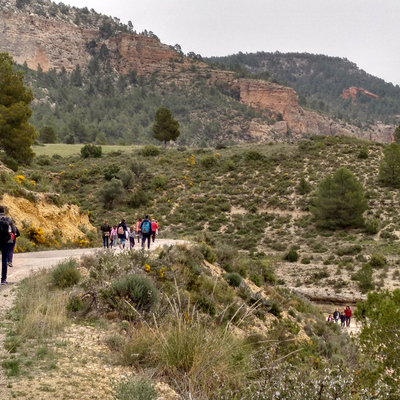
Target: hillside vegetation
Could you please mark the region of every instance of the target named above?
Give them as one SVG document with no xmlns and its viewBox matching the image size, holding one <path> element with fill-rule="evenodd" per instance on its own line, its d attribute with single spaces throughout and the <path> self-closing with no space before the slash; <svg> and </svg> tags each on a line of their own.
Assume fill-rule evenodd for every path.
<svg viewBox="0 0 400 400">
<path fill-rule="evenodd" d="M 400 89 L 398 85 L 393 85 L 358 68 L 357 65 L 346 59 L 334 57 L 304 53 L 256 52 L 258 53 L 240 53 L 223 57 L 212 57 L 205 60 L 210 63 L 223 69 L 229 68 L 241 76 L 264 73 L 270 79 L 274 79 L 295 89 L 299 96 L 299 104 L 304 107 L 310 107 L 317 111 L 362 126 L 382 121 L 386 123 L 395 124 L 399 122 L 398 116 L 400 108 Z M 351 87 L 362 88 L 377 95 L 379 99 L 374 99 L 360 93 L 357 94 L 356 105 L 349 99 L 340 98 L 342 91 Z"/>
<path fill-rule="evenodd" d="M 46 73 L 40 70 L 36 72 L 23 67 L 27 84 L 32 87 L 36 99 L 32 104 L 34 114 L 30 121 L 40 133 L 44 127 L 51 127 L 55 133 L 55 140 L 67 143 L 77 143 L 94 142 L 100 144 L 134 144 L 157 143 L 152 137 L 152 127 L 156 110 L 162 104 L 169 109 L 180 124 L 181 136 L 177 139 L 177 144 L 207 147 L 221 142 L 228 143 L 242 142 L 251 139 L 247 133 L 250 122 L 255 117 L 268 121 L 267 117 L 263 117 L 252 109 L 242 104 L 229 93 L 224 85 L 210 87 L 206 85 L 206 70 L 197 70 L 195 65 L 186 74 L 189 83 L 177 89 L 178 76 L 166 79 L 162 74 L 155 74 L 150 77 L 138 76 L 134 71 L 128 75 L 120 75 L 109 69 L 95 55 L 85 72 L 78 67 L 70 74 L 52 70 Z M 39 136 L 39 140 L 47 140 L 43 137 Z"/>
<path fill-rule="evenodd" d="M 281 283 L 309 294 L 315 289 L 324 288 L 325 296 L 334 296 L 340 293 L 349 297 L 357 297 L 366 290 L 360 282 L 364 276 L 356 275 L 373 254 L 385 257 L 384 268 L 374 269 L 369 281 L 371 287 L 394 287 L 398 285 L 398 245 L 400 221 L 396 212 L 399 200 L 397 189 L 383 185 L 379 177 L 379 168 L 384 156 L 382 145 L 344 137 L 316 137 L 296 144 L 241 146 L 215 150 L 177 148 L 163 149 L 153 146 L 138 147 L 129 152 L 113 151 L 96 158 L 83 158 L 79 155 L 67 157 L 40 155 L 32 167 L 17 172 L 25 178 L 20 182 L 4 172 L 2 191 L 30 197 L 23 189 L 58 193 L 57 202 L 77 203 L 97 228 L 106 217 L 113 224 L 125 217 L 129 225 L 146 214 L 155 217 L 161 226 L 160 233 L 165 237 L 199 239 L 212 246 L 228 246 L 229 252 L 246 251 L 252 254 L 262 253 L 268 257 Z M 324 178 L 344 165 L 363 186 L 367 207 L 364 216 L 366 222 L 359 227 L 328 229 L 318 222 L 310 211 L 315 203 L 315 190 Z M 234 263 L 225 266 L 229 272 L 237 272 L 245 276 L 252 276 L 251 268 Z M 292 250 L 298 254 L 298 263 L 284 262 L 283 258 Z"/>
</svg>

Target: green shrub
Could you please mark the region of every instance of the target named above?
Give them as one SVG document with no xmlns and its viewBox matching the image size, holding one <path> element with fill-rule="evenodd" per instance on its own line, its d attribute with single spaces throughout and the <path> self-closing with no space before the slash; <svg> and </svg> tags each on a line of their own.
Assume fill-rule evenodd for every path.
<svg viewBox="0 0 400 400">
<path fill-rule="evenodd" d="M 225 280 L 229 283 L 228 284 L 234 287 L 239 287 L 242 281 L 242 277 L 237 273 L 229 273 L 224 275 Z"/>
<path fill-rule="evenodd" d="M 144 190 L 140 188 L 135 191 L 132 194 L 128 200 L 128 205 L 133 208 L 138 208 L 147 204 L 148 204 L 149 200 L 148 196 Z"/>
<path fill-rule="evenodd" d="M 368 148 L 365 146 L 361 148 L 357 156 L 360 159 L 368 159 L 369 155 Z"/>
<path fill-rule="evenodd" d="M 375 285 L 373 281 L 373 270 L 370 264 L 364 264 L 358 272 L 352 276 L 352 280 L 354 280 L 358 281 L 359 288 L 362 293 L 366 293 L 371 290 L 375 289 Z"/>
<path fill-rule="evenodd" d="M 96 158 L 100 158 L 102 155 L 102 148 L 101 146 L 97 146 L 93 144 L 87 144 L 83 146 L 80 151 L 82 159 L 83 158 L 87 158 L 91 157 Z"/>
<path fill-rule="evenodd" d="M 343 166 L 335 171 L 333 175 L 328 174 L 318 185 L 313 202 L 313 206 L 310 209 L 316 219 L 317 225 L 323 228 L 334 229 L 341 227 L 358 227 L 363 226 L 364 222 L 363 214 L 368 208 L 368 204 L 364 194 L 364 189 L 362 184 L 351 171 Z"/>
<path fill-rule="evenodd" d="M 51 164 L 51 160 L 49 156 L 45 155 L 41 155 L 37 157 L 36 162 L 39 165 L 43 166 L 47 166 Z"/>
<path fill-rule="evenodd" d="M 248 161 L 258 161 L 263 159 L 263 155 L 259 152 L 254 150 L 249 150 L 245 155 L 245 160 Z"/>
<path fill-rule="evenodd" d="M 212 155 L 208 155 L 208 156 L 203 157 L 200 161 L 201 166 L 207 169 L 211 168 L 217 165 L 218 162 L 216 157 Z"/>
<path fill-rule="evenodd" d="M 73 313 L 83 310 L 84 306 L 83 302 L 80 296 L 77 295 L 73 295 L 69 297 L 68 302 L 66 307 L 68 312 Z"/>
<path fill-rule="evenodd" d="M 160 175 L 156 176 L 152 179 L 151 186 L 155 189 L 165 189 L 167 180 L 165 175 Z"/>
<path fill-rule="evenodd" d="M 105 208 L 111 209 L 116 201 L 120 199 L 124 191 L 122 183 L 120 180 L 113 178 L 111 182 L 107 182 L 99 191 L 99 196 Z"/>
<path fill-rule="evenodd" d="M 141 151 L 141 155 L 145 157 L 149 157 L 156 156 L 160 154 L 160 149 L 157 147 L 153 145 L 146 145 Z"/>
<path fill-rule="evenodd" d="M 310 193 L 312 189 L 312 188 L 311 184 L 307 181 L 305 180 L 304 176 L 302 176 L 298 185 L 297 184 L 296 190 L 300 195 L 304 195 Z"/>
<path fill-rule="evenodd" d="M 71 287 L 79 283 L 81 277 L 79 272 L 77 268 L 76 260 L 72 259 L 64 262 L 59 263 L 51 272 L 51 281 L 53 285 L 60 288 L 64 288 Z"/>
<path fill-rule="evenodd" d="M 285 255 L 284 259 L 287 261 L 292 262 L 297 262 L 299 258 L 299 255 L 296 250 L 292 249 Z"/>
<path fill-rule="evenodd" d="M 199 296 L 196 300 L 196 304 L 197 308 L 204 312 L 210 314 L 208 315 L 215 316 L 216 314 L 217 308 L 214 300 L 209 296 L 207 296 L 203 294 Z"/>
<path fill-rule="evenodd" d="M 112 283 L 109 288 L 105 292 L 105 300 L 114 308 L 119 308 L 119 299 L 128 299 L 137 310 L 144 311 L 148 311 L 155 305 L 158 300 L 158 292 L 155 286 L 151 280 L 145 276 L 134 274 L 132 275 L 127 275 Z"/>
<path fill-rule="evenodd" d="M 120 172 L 120 178 L 124 189 L 128 189 L 133 187 L 134 179 L 134 177 L 131 171 L 127 170 L 124 170 Z"/>
<path fill-rule="evenodd" d="M 3 161 L 6 167 L 10 169 L 15 172 L 17 172 L 19 166 L 17 161 L 10 157 L 5 157 L 4 156 Z"/>
<path fill-rule="evenodd" d="M 213 263 L 216 262 L 217 258 L 217 256 L 216 254 L 211 247 L 204 243 L 202 243 L 199 247 L 200 250 L 207 262 Z"/>
<path fill-rule="evenodd" d="M 386 257 L 381 254 L 375 253 L 374 253 L 370 255 L 372 256 L 371 257 L 369 263 L 370 264 L 372 268 L 378 268 L 376 269 L 383 268 L 387 263 Z"/>
<path fill-rule="evenodd" d="M 365 232 L 368 234 L 377 234 L 379 231 L 380 226 L 380 222 L 379 219 L 375 218 L 370 218 L 365 221 Z"/>
<path fill-rule="evenodd" d="M 117 175 L 120 170 L 120 167 L 117 165 L 113 164 L 104 169 L 104 178 L 108 181 L 110 181 L 114 178 L 119 178 L 119 176 Z"/>
<path fill-rule="evenodd" d="M 114 381 L 112 387 L 113 390 L 112 397 L 113 400 L 154 400 L 158 398 L 158 393 L 155 389 L 151 381 L 147 379 L 138 378 L 137 376 L 133 376 L 124 378 L 118 381 Z"/>
</svg>

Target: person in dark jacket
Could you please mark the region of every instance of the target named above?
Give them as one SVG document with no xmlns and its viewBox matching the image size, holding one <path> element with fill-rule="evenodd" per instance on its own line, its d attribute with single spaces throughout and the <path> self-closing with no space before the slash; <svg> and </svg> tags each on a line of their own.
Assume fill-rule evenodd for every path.
<svg viewBox="0 0 400 400">
<path fill-rule="evenodd" d="M 126 233 L 128 229 L 124 219 L 123 218 L 119 224 L 118 223 L 117 231 L 118 237 L 120 241 L 120 248 L 123 249 L 125 248 L 126 238 Z"/>
<path fill-rule="evenodd" d="M 146 215 L 144 220 L 141 223 L 140 227 L 142 235 L 142 249 L 143 247 L 144 249 L 146 240 L 148 241 L 148 249 L 150 249 L 150 241 L 152 233 L 152 227 L 151 222 L 148 217 L 148 215 Z"/>
<path fill-rule="evenodd" d="M 103 222 L 105 223 L 101 225 L 100 229 L 102 233 L 103 243 L 103 247 L 108 249 L 109 247 L 109 240 L 111 231 L 111 227 L 108 223 L 108 219 Z"/>
<path fill-rule="evenodd" d="M 13 220 L 9 217 L 5 215 L 5 211 L 3 206 L 0 206 L 0 219 L 7 223 L 9 227 L 10 238 L 7 242 L 0 243 L 2 259 L 1 281 L 1 285 L 6 285 L 7 283 L 8 257 L 8 253 L 10 245 L 12 245 L 15 238 L 16 230 L 17 230 Z"/>
<path fill-rule="evenodd" d="M 338 322 L 340 318 L 340 313 L 338 309 L 337 307 L 333 313 L 333 316 L 335 323 L 339 323 Z"/>
</svg>

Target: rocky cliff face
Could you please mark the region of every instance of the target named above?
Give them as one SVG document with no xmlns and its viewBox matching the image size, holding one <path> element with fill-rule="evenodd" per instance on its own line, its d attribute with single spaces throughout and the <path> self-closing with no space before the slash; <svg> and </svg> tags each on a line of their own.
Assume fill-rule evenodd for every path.
<svg viewBox="0 0 400 400">
<path fill-rule="evenodd" d="M 268 82 L 263 81 L 247 80 L 240 80 L 238 84 L 240 88 L 240 97 L 242 102 L 258 110 L 268 109 L 276 115 L 281 114 L 284 120 L 277 123 L 273 126 L 265 126 L 259 125 L 253 123 L 250 130 L 254 136 L 269 137 L 275 139 L 288 133 L 295 136 L 310 135 L 324 135 L 329 136 L 338 135 L 355 136 L 359 138 L 388 143 L 393 142 L 393 137 L 394 127 L 389 125 L 382 125 L 372 126 L 366 130 L 362 130 L 356 126 L 350 125 L 342 121 L 335 121 L 311 111 L 305 110 L 298 105 L 298 97 L 296 93 L 293 89 Z"/>
<path fill-rule="evenodd" d="M 264 122 L 255 120 L 250 125 L 247 136 L 256 140 L 282 140 L 289 135 L 297 137 L 304 135 L 349 135 L 384 142 L 391 142 L 395 127 L 387 126 L 372 127 L 367 131 L 363 131 L 358 128 L 339 121 L 334 121 L 316 113 L 302 109 L 298 104 L 298 96 L 293 89 L 265 81 L 246 79 L 235 79 L 233 72 L 212 70 L 207 64 L 196 62 L 196 72 L 189 72 L 194 61 L 185 57 L 181 58 L 176 51 L 161 43 L 154 37 L 148 37 L 131 33 L 119 33 L 107 39 L 102 38 L 99 29 L 92 24 L 81 27 L 60 18 L 41 17 L 33 13 L 29 14 L 4 6 L 0 11 L 0 52 L 8 52 L 18 64 L 27 63 L 28 67 L 36 69 L 39 64 L 44 71 L 51 69 L 59 70 L 63 67 L 68 71 L 72 71 L 78 63 L 84 69 L 92 58 L 87 49 L 87 44 L 94 40 L 98 50 L 104 43 L 109 50 L 108 61 L 115 70 L 125 74 L 132 70 L 136 70 L 138 74 L 150 75 L 155 72 L 161 72 L 164 81 L 173 81 L 178 85 L 190 85 L 193 77 L 197 74 L 203 75 L 208 85 L 224 83 L 239 93 L 241 102 L 258 110 L 264 110 L 280 121 L 273 125 L 269 125 Z M 178 58 L 180 63 L 174 63 Z"/>
<path fill-rule="evenodd" d="M 98 49 L 105 43 L 110 51 L 110 60 L 111 66 L 121 73 L 127 73 L 131 70 L 135 70 L 140 74 L 151 73 L 161 68 L 170 58 L 177 57 L 177 53 L 167 46 L 160 43 L 156 38 L 133 34 L 122 34 L 113 36 L 106 40 L 101 38 L 97 29 L 84 29 L 67 22 L 22 13 L 18 14 L 7 11 L 0 11 L 0 52 L 8 52 L 19 65 L 26 62 L 29 68 L 36 70 L 39 64 L 44 71 L 51 69 L 60 70 L 63 66 L 68 71 L 73 70 L 78 63 L 81 67 L 86 68 L 91 56 L 86 49 L 86 44 L 92 40 L 96 41 Z"/>
</svg>

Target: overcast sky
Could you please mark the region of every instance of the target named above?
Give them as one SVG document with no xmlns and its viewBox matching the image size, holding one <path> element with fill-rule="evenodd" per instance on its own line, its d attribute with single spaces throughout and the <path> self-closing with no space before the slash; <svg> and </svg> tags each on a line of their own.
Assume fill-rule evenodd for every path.
<svg viewBox="0 0 400 400">
<path fill-rule="evenodd" d="M 119 18 L 124 24 L 131 20 L 135 30 L 140 32 L 146 29 L 155 33 L 163 43 L 170 45 L 180 44 L 184 52 L 193 51 L 204 56 L 222 56 L 241 52 L 273 51 L 288 52 L 304 52 L 344 57 L 356 64 L 367 72 L 395 84 L 400 84 L 400 0 L 196 0 L 64 0 L 64 3 L 81 8 L 85 6 L 100 13 Z"/>
</svg>

